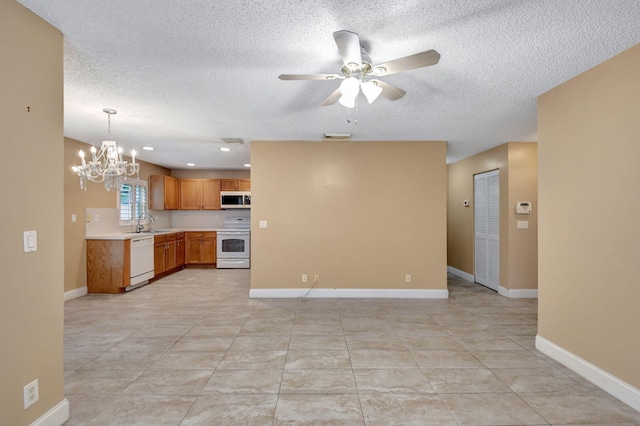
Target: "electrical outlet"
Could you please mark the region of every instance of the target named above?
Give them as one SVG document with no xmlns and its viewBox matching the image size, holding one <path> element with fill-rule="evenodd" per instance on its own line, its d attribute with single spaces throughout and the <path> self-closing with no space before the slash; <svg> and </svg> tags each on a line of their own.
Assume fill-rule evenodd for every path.
<svg viewBox="0 0 640 426">
<path fill-rule="evenodd" d="M 407 283 L 411 283 L 412 279 L 412 276 L 410 274 L 406 274 L 405 277 L 405 282 Z"/>
<path fill-rule="evenodd" d="M 98 222 L 100 221 L 100 217 L 99 214 L 95 214 L 94 217 L 94 222 Z"/>
<path fill-rule="evenodd" d="M 77 218 L 76 214 L 72 214 L 71 217 L 71 221 L 72 223 L 76 223 L 77 222 Z"/>
<path fill-rule="evenodd" d="M 24 409 L 26 409 L 38 401 L 39 399 L 38 379 L 36 379 L 30 383 L 23 388 L 24 402 Z"/>
<path fill-rule="evenodd" d="M 302 274 L 302 281 L 303 283 L 307 283 L 308 279 L 308 278 L 307 274 Z"/>
<path fill-rule="evenodd" d="M 319 283 L 320 278 L 319 275 L 315 275 L 314 278 L 314 283 Z"/>
</svg>

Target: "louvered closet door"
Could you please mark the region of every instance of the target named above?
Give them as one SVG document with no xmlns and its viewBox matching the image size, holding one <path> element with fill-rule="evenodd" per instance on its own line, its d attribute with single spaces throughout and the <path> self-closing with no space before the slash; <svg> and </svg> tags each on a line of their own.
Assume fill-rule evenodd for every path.
<svg viewBox="0 0 640 426">
<path fill-rule="evenodd" d="M 475 235 L 475 281 L 494 290 L 498 291 L 499 283 L 499 191 L 499 170 L 474 175 L 474 213 Z"/>
</svg>

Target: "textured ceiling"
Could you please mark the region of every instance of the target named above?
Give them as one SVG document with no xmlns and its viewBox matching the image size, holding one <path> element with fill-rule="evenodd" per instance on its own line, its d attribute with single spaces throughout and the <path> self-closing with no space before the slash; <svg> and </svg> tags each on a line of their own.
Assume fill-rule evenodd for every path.
<svg viewBox="0 0 640 426">
<path fill-rule="evenodd" d="M 352 133 L 352 141 L 375 140 L 448 140 L 448 162 L 453 162 L 508 141 L 536 141 L 536 96 L 640 42 L 640 2 L 636 0 L 476 0 L 406 0 L 302 1 L 122 0 L 96 1 L 70 0 L 18 0 L 57 28 L 65 35 L 65 136 L 97 145 L 106 137 L 107 122 L 103 107 L 119 110 L 112 120 L 112 137 L 126 149 L 137 148 L 141 159 L 172 168 L 184 169 L 188 161 L 203 169 L 241 169 L 249 160 L 249 140 L 321 140 L 323 133 Z M 282 81 L 277 78 L 280 73 L 337 73 L 342 65 L 331 33 L 342 28 L 358 33 L 375 64 L 434 48 L 442 55 L 439 64 L 381 78 L 407 91 L 406 97 L 396 101 L 380 98 L 370 106 L 361 96 L 357 113 L 358 125 L 346 123 L 350 111 L 338 104 L 323 108 L 320 104 L 340 83 L 333 81 Z M 225 137 L 241 137 L 246 143 L 225 154 L 219 150 Z M 156 148 L 153 152 L 140 151 L 145 144 Z"/>
</svg>

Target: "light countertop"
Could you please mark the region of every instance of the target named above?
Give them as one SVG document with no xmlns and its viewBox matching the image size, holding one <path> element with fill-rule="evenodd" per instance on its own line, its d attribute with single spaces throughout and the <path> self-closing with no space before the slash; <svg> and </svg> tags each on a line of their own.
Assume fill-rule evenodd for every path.
<svg viewBox="0 0 640 426">
<path fill-rule="evenodd" d="M 138 233 L 134 232 L 113 233 L 94 235 L 89 235 L 84 238 L 87 240 L 124 240 L 151 236 L 171 234 L 181 232 L 207 232 L 230 231 L 230 229 L 218 228 L 173 228 L 171 229 L 154 230 L 153 232 L 142 232 Z"/>
</svg>

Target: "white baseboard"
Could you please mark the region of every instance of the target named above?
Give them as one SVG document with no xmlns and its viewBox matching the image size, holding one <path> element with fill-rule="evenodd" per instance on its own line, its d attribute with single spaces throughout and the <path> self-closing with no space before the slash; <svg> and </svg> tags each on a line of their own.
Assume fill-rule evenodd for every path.
<svg viewBox="0 0 640 426">
<path fill-rule="evenodd" d="M 450 266 L 447 266 L 447 271 L 452 274 L 464 279 L 470 282 L 474 282 L 475 278 L 473 274 L 471 274 Z"/>
<path fill-rule="evenodd" d="M 69 401 L 65 398 L 59 403 L 42 416 L 30 425 L 33 426 L 59 426 L 66 422 L 69 418 Z"/>
<path fill-rule="evenodd" d="M 88 294 L 88 287 L 84 286 L 64 293 L 64 299 L 65 301 L 73 299 L 84 296 Z"/>
<path fill-rule="evenodd" d="M 507 289 L 499 285 L 498 293 L 503 296 L 509 298 L 538 298 L 538 289 Z"/>
<path fill-rule="evenodd" d="M 336 289 L 320 288 L 311 290 L 296 288 L 297 289 L 251 289 L 249 294 L 250 298 L 301 298 L 306 296 L 308 298 L 384 298 L 425 299 L 448 299 L 449 293 L 447 289 Z"/>
<path fill-rule="evenodd" d="M 538 335 L 536 338 L 536 349 L 588 380 L 621 401 L 640 412 L 640 390 L 623 381 L 546 339 Z"/>
</svg>

